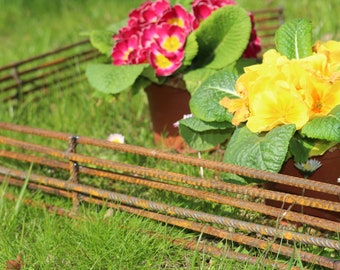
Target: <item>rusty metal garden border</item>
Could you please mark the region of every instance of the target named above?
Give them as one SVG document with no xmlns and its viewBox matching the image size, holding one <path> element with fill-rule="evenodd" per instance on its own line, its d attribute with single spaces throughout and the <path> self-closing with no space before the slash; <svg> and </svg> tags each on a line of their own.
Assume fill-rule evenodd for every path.
<svg viewBox="0 0 340 270">
<path fill-rule="evenodd" d="M 56 85 L 67 88 L 86 79 L 84 74 L 86 63 L 96 58 L 99 58 L 100 54 L 97 50 L 93 48 L 89 40 L 85 39 L 75 43 L 70 44 L 54 50 L 4 66 L 0 68 L 0 101 L 6 102 L 10 101 L 14 102 L 24 100 L 28 97 L 41 93 L 48 92 L 50 88 Z"/>
<path fill-rule="evenodd" d="M 263 203 L 236 197 L 228 194 L 238 194 L 249 195 L 254 198 L 266 198 L 340 212 L 340 203 L 332 202 L 267 190 L 259 187 L 252 187 L 233 184 L 214 179 L 204 179 L 175 172 L 121 163 L 76 152 L 80 145 L 90 146 L 155 158 L 160 160 L 200 167 L 218 172 L 227 172 L 268 181 L 283 183 L 295 186 L 299 186 L 332 194 L 340 194 L 340 187 L 328 184 L 322 184 L 300 178 L 271 173 L 208 160 L 125 144 L 114 143 L 103 140 L 80 136 L 61 132 L 57 132 L 6 123 L 0 123 L 0 133 L 10 132 L 12 136 L 0 136 L 0 142 L 3 146 L 0 155 L 3 158 L 38 164 L 51 168 L 66 171 L 69 175 L 67 179 L 60 179 L 32 172 L 29 176 L 28 189 L 39 189 L 45 192 L 72 199 L 75 210 L 79 203 L 86 202 L 103 205 L 169 224 L 177 226 L 218 238 L 240 243 L 244 245 L 270 251 L 285 256 L 289 257 L 295 254 L 300 257 L 302 261 L 313 263 L 332 269 L 339 269 L 340 261 L 302 251 L 297 254 L 293 246 L 278 244 L 275 239 L 283 240 L 288 243 L 295 242 L 340 250 L 340 241 L 324 237 L 319 237 L 282 228 L 249 222 L 195 210 L 175 206 L 164 202 L 148 200 L 82 183 L 81 178 L 87 175 L 128 183 L 154 189 L 176 193 L 188 197 L 230 206 L 259 213 L 267 217 L 294 222 L 304 221 L 309 226 L 336 233 L 340 233 L 340 223 L 310 216 L 303 214 L 268 206 Z M 0 166 L 0 182 L 8 181 L 11 186 L 22 186 L 27 176 L 27 172 Z M 42 137 L 65 142 L 67 149 L 57 149 L 23 140 L 13 139 L 19 134 L 24 134 Z M 251 232 L 273 239 L 269 241 L 251 236 Z M 236 259 L 245 259 L 240 254 Z M 277 262 L 268 261 L 272 266 Z M 230 232 L 230 228 L 239 232 Z M 280 269 L 284 266 L 275 265 Z M 248 258 L 250 262 L 256 259 Z"/>
</svg>

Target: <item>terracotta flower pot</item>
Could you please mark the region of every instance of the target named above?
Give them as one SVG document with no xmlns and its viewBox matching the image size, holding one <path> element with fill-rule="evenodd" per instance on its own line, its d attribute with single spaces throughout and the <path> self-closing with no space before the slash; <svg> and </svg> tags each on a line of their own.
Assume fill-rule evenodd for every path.
<svg viewBox="0 0 340 270">
<path fill-rule="evenodd" d="M 340 149 L 338 148 L 333 151 L 328 151 L 322 156 L 317 157 L 313 157 L 321 162 L 322 166 L 313 173 L 308 179 L 310 179 L 325 183 L 336 185 L 340 185 L 338 179 L 340 176 Z M 291 186 L 280 184 L 274 183 L 270 183 L 265 187 L 272 190 L 284 192 L 292 194 L 301 195 L 308 197 L 332 201 L 340 203 L 340 193 L 339 196 L 316 191 L 306 189 L 303 193 L 303 189 Z M 294 205 L 290 210 L 297 212 L 302 212 L 306 214 L 322 218 L 335 221 L 340 221 L 340 213 L 313 208 L 304 206 L 303 208 L 299 205 Z M 290 158 L 283 166 L 280 173 L 292 176 L 303 177 L 299 171 L 294 165 L 294 161 Z M 266 200 L 266 204 L 277 207 L 281 207 L 283 203 L 279 202 L 270 200 Z M 284 207 L 286 210 L 289 206 L 289 204 L 285 204 Z"/>
<path fill-rule="evenodd" d="M 173 125 L 182 118 L 186 114 L 190 114 L 189 102 L 190 98 L 190 93 L 185 89 L 183 81 L 180 80 L 175 83 L 159 85 L 155 84 L 152 84 L 145 90 L 147 94 L 153 129 L 154 140 L 156 145 L 169 149 L 173 149 L 181 153 L 186 147 L 185 143 L 179 134 L 179 129 Z"/>
</svg>

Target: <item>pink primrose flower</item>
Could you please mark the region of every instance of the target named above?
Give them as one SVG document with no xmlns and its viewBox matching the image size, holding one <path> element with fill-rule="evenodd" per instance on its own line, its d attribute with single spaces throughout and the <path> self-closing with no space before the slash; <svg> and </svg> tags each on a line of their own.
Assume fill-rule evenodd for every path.
<svg viewBox="0 0 340 270">
<path fill-rule="evenodd" d="M 186 11 L 181 5 L 175 5 L 170 10 L 166 11 L 160 19 L 160 23 L 164 22 L 171 25 L 175 25 L 182 28 L 182 29 L 186 31 L 187 34 L 191 32 L 193 30 L 194 16 Z"/>
<path fill-rule="evenodd" d="M 146 63 L 147 61 L 148 51 L 141 46 L 141 40 L 139 33 L 135 34 L 134 34 L 128 39 L 124 39 L 117 41 L 114 47 L 113 48 L 111 56 L 112 56 L 114 66 L 115 65 L 137 64 Z"/>
<path fill-rule="evenodd" d="M 150 48 L 151 44 L 155 42 L 155 40 L 159 38 L 158 27 L 156 24 L 151 24 L 153 25 L 150 25 L 144 29 L 141 35 L 141 45 L 142 47 L 147 49 L 148 50 Z"/>
<path fill-rule="evenodd" d="M 178 53 L 170 55 L 165 53 L 164 52 L 159 46 L 154 43 L 153 43 L 150 49 L 151 49 L 149 57 L 149 61 L 151 65 L 155 70 L 156 75 L 159 76 L 167 76 L 172 74 L 181 66 L 183 58 L 184 58 L 184 51 L 182 50 L 176 52 Z"/>
<path fill-rule="evenodd" d="M 192 4 L 193 7 L 200 4 L 206 4 L 210 6 L 214 6 L 216 8 L 214 9 L 219 8 L 228 5 L 234 5 L 236 4 L 235 1 L 231 0 L 194 0 Z"/>
<path fill-rule="evenodd" d="M 152 4 L 150 9 L 146 10 L 143 15 L 144 15 L 144 18 L 147 22 L 156 23 L 158 22 L 161 15 L 165 13 L 169 10 L 171 10 L 171 6 L 169 2 L 166 0 L 158 0 Z"/>
<path fill-rule="evenodd" d="M 118 34 L 114 35 L 113 38 L 116 41 L 120 41 L 128 39 L 132 36 L 135 35 L 139 35 L 139 34 L 141 30 L 137 27 L 132 27 L 126 26 L 128 27 L 124 27 L 119 30 Z"/>
<path fill-rule="evenodd" d="M 176 54 L 183 50 L 186 40 L 187 35 L 186 31 L 182 28 L 175 25 L 170 25 L 166 23 L 164 23 L 157 28 L 158 32 L 158 37 L 156 38 L 156 42 L 158 46 L 162 49 L 163 53 L 169 56 L 175 54 Z"/>
<path fill-rule="evenodd" d="M 211 15 L 212 12 L 221 7 L 228 5 L 232 5 L 237 4 L 232 0 L 196 0 L 192 3 L 192 7 L 194 15 L 196 20 L 195 24 L 195 28 L 197 28 L 198 27 L 200 22 L 201 22 Z"/>
<path fill-rule="evenodd" d="M 129 17 L 128 26 L 132 27 L 138 25 L 139 27 L 143 27 L 152 23 L 156 23 L 162 14 L 169 9 L 171 9 L 171 6 L 168 0 L 158 0 L 154 2 L 149 0 L 145 2 L 141 5 L 141 6 L 135 9 L 130 12 Z"/>
<path fill-rule="evenodd" d="M 198 27 L 200 22 L 205 19 L 215 10 L 226 5 L 232 5 L 236 3 L 232 0 L 194 0 L 192 4 L 193 14 L 189 13 L 180 5 L 171 6 L 169 0 L 158 0 L 154 1 L 148 0 L 139 7 L 130 12 L 127 26 L 123 27 L 113 38 L 116 42 L 112 50 L 113 65 L 120 65 L 148 63 L 155 69 L 156 75 L 161 76 L 168 76 L 175 72 L 182 64 L 184 57 L 184 48 L 188 34 Z M 255 57 L 260 50 L 260 41 L 256 34 L 252 15 L 250 14 L 253 26 L 248 46 L 244 53 L 244 57 Z"/>
<path fill-rule="evenodd" d="M 253 29 L 252 30 L 247 48 L 245 50 L 243 56 L 245 58 L 256 58 L 258 53 L 261 51 L 261 41 L 259 37 L 257 36 L 256 31 L 257 30 Z"/>
</svg>

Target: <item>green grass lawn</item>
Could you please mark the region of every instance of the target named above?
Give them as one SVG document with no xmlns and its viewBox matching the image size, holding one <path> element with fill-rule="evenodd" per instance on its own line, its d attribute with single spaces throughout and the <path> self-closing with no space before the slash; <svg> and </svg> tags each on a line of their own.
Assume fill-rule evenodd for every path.
<svg viewBox="0 0 340 270">
<path fill-rule="evenodd" d="M 194 235 L 183 230 L 117 211 L 109 218 L 104 218 L 108 209 L 91 206 L 81 208 L 81 219 L 70 219 L 19 203 L 16 212 L 16 204 L 5 199 L 2 192 L 9 190 L 18 194 L 19 190 L 0 185 L 0 270 L 6 261 L 15 259 L 18 254 L 22 252 L 25 269 L 238 269 L 263 269 L 263 265 L 252 266 L 225 259 L 212 258 L 207 254 L 184 250 L 181 246 L 173 246 L 167 237 L 193 239 Z M 82 34 L 90 30 L 103 28 L 114 22 L 125 18 L 131 8 L 139 5 L 142 0 L 61 0 L 57 1 L 37 0 L 0 0 L 0 66 L 24 59 L 85 38 Z M 37 103 L 25 103 L 18 107 L 13 107 L 0 103 L 0 121 L 9 122 L 104 139 L 111 133 L 123 133 L 128 143 L 153 148 L 150 119 L 144 93 L 133 95 L 124 92 L 119 98 L 94 96 L 94 92 L 87 82 L 83 82 L 65 91 L 59 91 L 58 85 L 54 86 L 55 90 Z M 339 38 L 340 22 L 337 17 L 340 12 L 338 0 L 327 1 L 313 0 L 266 0 L 262 1 L 238 0 L 241 5 L 251 10 L 266 7 L 285 6 L 285 20 L 303 16 L 312 20 L 315 29 L 314 39 Z M 71 204 L 66 200 L 57 200 L 53 197 L 44 195 L 38 192 L 30 193 L 26 190 L 25 198 L 43 199 L 49 203 L 56 203 L 63 207 L 67 207 Z M 246 253 L 257 252 L 245 249 L 238 247 L 238 251 Z M 0 165 L 13 166 L 8 161 L 0 160 Z M 229 248 L 223 243 L 217 243 L 221 248 Z M 130 156 L 125 158 L 130 162 L 135 160 Z M 257 255 L 264 256 L 260 250 Z"/>
<path fill-rule="evenodd" d="M 72 219 L 52 214 L 46 211 L 31 207 L 22 206 L 17 215 L 14 214 L 14 204 L 6 201 L 1 205 L 0 220 L 0 267 L 3 268 L 6 261 L 15 259 L 20 252 L 23 256 L 22 260 L 25 264 L 25 269 L 164 269 L 185 269 L 189 266 L 205 264 L 203 256 L 198 253 L 186 251 L 180 246 L 174 246 L 168 238 L 176 239 L 181 238 L 191 238 L 184 231 L 122 212 L 113 212 L 112 216 L 105 218 L 106 209 L 98 209 L 94 207 L 80 209 L 81 215 L 80 219 Z M 220 261 L 214 261 L 214 264 L 219 265 Z"/>
</svg>

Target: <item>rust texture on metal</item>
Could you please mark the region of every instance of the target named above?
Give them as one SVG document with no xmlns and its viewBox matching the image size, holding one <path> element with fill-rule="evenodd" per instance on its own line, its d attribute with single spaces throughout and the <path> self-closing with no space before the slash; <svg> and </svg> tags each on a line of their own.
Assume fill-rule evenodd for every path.
<svg viewBox="0 0 340 270">
<path fill-rule="evenodd" d="M 152 188 L 164 190 L 208 201 L 229 205 L 235 207 L 262 213 L 270 216 L 281 217 L 284 215 L 285 219 L 290 221 L 299 222 L 303 219 L 306 224 L 334 231 L 340 231 L 339 223 L 330 221 L 326 222 L 322 219 L 288 211 L 282 211 L 282 210 L 271 206 L 263 205 L 259 207 L 258 203 L 248 201 L 208 191 L 194 189 L 160 182 L 137 177 L 135 176 L 147 177 L 155 179 L 166 179 L 174 180 L 173 173 L 150 168 L 140 167 L 136 168 L 136 166 L 129 164 L 125 164 L 83 155 L 73 153 L 69 151 L 65 151 L 54 149 L 47 147 L 20 141 L 0 136 L 0 141 L 10 145 L 51 155 L 52 157 L 62 158 L 74 161 L 78 163 L 85 163 L 106 168 L 112 169 L 135 175 L 133 177 L 123 174 L 119 174 L 102 170 L 93 171 L 92 169 L 83 167 L 79 168 L 80 172 L 84 171 L 88 174 L 112 179 L 145 186 Z M 315 201 L 315 204 L 304 203 L 304 205 L 317 206 L 323 209 L 340 212 L 340 204 L 338 203 L 321 200 L 309 199 L 306 197 L 301 197 L 302 202 L 304 200 Z M 262 193 L 273 192 L 262 189 Z M 202 182 L 197 186 L 202 186 L 203 179 L 198 179 Z M 244 186 L 239 186 L 239 189 L 242 190 Z M 196 184 L 194 183 L 182 181 L 185 183 Z M 207 184 L 207 187 L 211 188 L 211 185 Z M 247 194 L 246 191 L 241 193 Z M 170 176 L 167 179 L 167 174 Z"/>
<path fill-rule="evenodd" d="M 69 176 L 62 179 L 31 172 L 27 188 L 72 199 L 74 209 L 64 216 L 75 215 L 75 210 L 79 203 L 84 202 L 103 205 L 176 226 L 222 239 L 237 242 L 247 246 L 269 251 L 289 257 L 298 256 L 302 261 L 314 263 L 332 269 L 338 267 L 339 261 L 303 251 L 296 252 L 291 243 L 299 243 L 340 250 L 340 242 L 334 239 L 312 235 L 278 227 L 279 221 L 284 220 L 300 223 L 302 219 L 306 225 L 336 233 L 340 233 L 340 223 L 265 205 L 263 199 L 270 199 L 333 211 L 340 212 L 340 203 L 332 202 L 267 190 L 263 188 L 231 184 L 218 179 L 201 178 L 181 173 L 117 162 L 77 152 L 78 145 L 83 145 L 149 157 L 157 161 L 161 160 L 196 167 L 200 167 L 217 172 L 229 172 L 262 180 L 277 182 L 299 186 L 332 194 L 340 194 L 340 188 L 335 185 L 315 183 L 309 180 L 256 170 L 190 156 L 176 154 L 125 144 L 112 143 L 107 141 L 60 132 L 52 131 L 0 122 L 0 132 L 5 131 L 6 136 L 0 136 L 0 145 L 5 146 L 0 148 L 0 157 L 5 159 L 37 164 L 55 170 L 67 171 Z M 199 201 L 210 202 L 259 213 L 265 218 L 272 217 L 276 225 L 266 225 L 238 219 L 234 217 L 222 216 L 201 210 L 180 207 L 168 202 L 150 200 L 120 192 L 100 188 L 83 181 L 85 177 L 105 178 L 107 183 L 123 182 L 129 185 L 143 186 L 154 190 L 171 192 Z M 27 176 L 26 172 L 16 169 L 0 166 L 0 182 L 6 181 L 12 186 L 22 186 Z M 65 145 L 64 150 L 17 139 L 7 134 L 29 134 L 30 140 L 37 135 L 59 143 L 49 143 L 49 145 L 59 145 L 63 140 Z M 240 260 L 255 261 L 255 258 L 245 256 L 232 251 L 222 253 L 211 246 L 211 253 L 215 252 L 223 256 L 232 256 Z M 50 206 L 51 211 L 64 212 Z M 282 239 L 288 244 L 283 246 Z M 276 263 L 268 260 L 268 264 Z"/>
<path fill-rule="evenodd" d="M 46 53 L 7 65 L 0 68 L 0 101 L 11 101 L 15 102 L 23 100 L 27 97 L 34 96 L 36 99 L 46 92 L 52 90 L 54 84 L 65 88 L 84 80 L 85 63 L 99 57 L 100 53 L 91 46 L 89 40 L 82 40 L 82 41 L 74 43 Z"/>
<path fill-rule="evenodd" d="M 213 170 L 221 172 L 227 172 L 247 177 L 261 179 L 261 180 L 284 184 L 336 195 L 340 195 L 340 187 L 328 184 L 324 184 L 320 185 L 320 183 L 316 181 L 285 175 L 238 166 L 221 162 L 200 159 L 190 156 L 186 156 L 172 153 L 164 152 L 158 150 L 125 144 L 114 143 L 103 140 L 80 136 L 78 139 L 78 144 L 84 144 L 106 148 L 118 151 L 124 152 L 170 161 L 181 163 Z M 37 128 L 16 125 L 0 122 L 0 128 L 13 131 L 20 132 L 68 141 L 69 137 L 76 135 L 60 132 L 49 131 Z M 56 156 L 62 157 L 64 154 L 55 153 Z M 54 151 L 50 149 L 49 152 Z"/>
<path fill-rule="evenodd" d="M 29 187 L 33 189 L 41 189 L 45 192 L 51 193 L 51 186 L 58 188 L 58 195 L 62 195 L 63 190 L 72 191 L 76 190 L 77 192 L 91 196 L 96 197 L 113 200 L 124 204 L 142 208 L 157 212 L 163 212 L 169 215 L 174 215 L 225 226 L 239 229 L 245 232 L 255 232 L 263 235 L 272 236 L 276 238 L 281 238 L 307 244 L 312 244 L 318 246 L 322 246 L 335 249 L 340 251 L 340 243 L 337 241 L 324 238 L 311 236 L 291 231 L 288 231 L 258 224 L 220 216 L 202 212 L 174 206 L 158 202 L 155 202 L 106 190 L 104 191 L 94 188 L 88 188 L 84 185 L 74 186 L 67 185 L 64 181 L 56 179 L 47 179 L 43 176 L 40 176 L 33 174 L 30 179 Z M 15 178 L 10 180 L 9 183 L 19 187 L 26 175 L 20 171 L 16 170 L 9 170 L 0 166 L 0 173 L 13 176 L 22 179 L 21 181 Z"/>
</svg>

